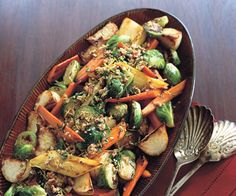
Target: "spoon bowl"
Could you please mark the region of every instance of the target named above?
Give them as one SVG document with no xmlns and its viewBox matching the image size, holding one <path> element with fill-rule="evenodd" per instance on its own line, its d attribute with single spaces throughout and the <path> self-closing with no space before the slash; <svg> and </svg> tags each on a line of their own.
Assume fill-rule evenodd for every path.
<svg viewBox="0 0 236 196">
<path fill-rule="evenodd" d="M 174 154 L 177 160 L 173 178 L 168 189 L 167 190 L 166 195 L 169 195 L 179 170 L 182 166 L 192 162 L 199 158 L 199 157 L 201 153 L 206 147 L 211 137 L 213 129 L 213 117 L 212 113 L 210 109 L 204 106 L 193 106 L 195 107 L 191 107 L 188 113 L 187 118 L 181 131 L 180 136 L 174 148 Z"/>
<path fill-rule="evenodd" d="M 174 195 L 185 182 L 203 165 L 207 162 L 214 162 L 219 161 L 222 159 L 224 159 L 236 154 L 236 123 L 226 120 L 224 121 L 219 121 L 214 123 L 214 127 L 213 131 L 212 136 L 206 148 L 201 154 L 198 161 L 197 162 L 191 170 L 178 182 L 176 184 L 172 189 L 170 195 Z"/>
</svg>

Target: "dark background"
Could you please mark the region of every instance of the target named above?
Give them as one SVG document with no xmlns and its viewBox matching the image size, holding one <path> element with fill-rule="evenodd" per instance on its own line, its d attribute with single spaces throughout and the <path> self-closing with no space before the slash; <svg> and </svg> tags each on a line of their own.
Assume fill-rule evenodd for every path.
<svg viewBox="0 0 236 196">
<path fill-rule="evenodd" d="M 105 19 L 120 12 L 130 9 L 145 7 L 161 9 L 171 13 L 178 17 L 186 26 L 192 37 L 195 51 L 196 61 L 196 82 L 194 100 L 206 105 L 211 108 L 217 119 L 227 119 L 232 121 L 236 121 L 236 92 L 235 88 L 236 80 L 236 13 L 236 3 L 232 0 L 219 1 L 209 0 L 167 0 L 163 1 L 133 0 L 103 0 L 99 1 L 93 0 L 52 0 L 48 1 L 44 0 L 0 0 L 0 78 L 1 82 L 0 87 L 0 143 L 2 143 L 5 134 L 9 128 L 12 121 L 17 111 L 34 84 L 40 77 L 47 67 L 69 46 L 82 35 L 99 23 Z M 154 185 L 149 193 L 159 186 Z"/>
</svg>

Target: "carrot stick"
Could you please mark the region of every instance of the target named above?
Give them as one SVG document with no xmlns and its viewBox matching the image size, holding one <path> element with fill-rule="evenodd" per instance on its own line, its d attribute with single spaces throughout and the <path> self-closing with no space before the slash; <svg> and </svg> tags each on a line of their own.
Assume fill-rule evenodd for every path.
<svg viewBox="0 0 236 196">
<path fill-rule="evenodd" d="M 141 71 L 147 75 L 153 78 L 157 78 L 157 76 L 151 69 L 144 65 Z"/>
<path fill-rule="evenodd" d="M 134 101 L 132 100 L 138 101 L 150 99 L 154 98 L 160 95 L 161 95 L 161 90 L 159 89 L 155 89 L 157 90 L 152 90 L 144 92 L 138 94 L 125 97 L 117 99 L 108 99 L 107 102 L 114 103 L 119 102 L 123 102 Z"/>
<path fill-rule="evenodd" d="M 127 183 L 126 184 L 124 188 L 123 187 L 124 193 L 123 191 L 123 196 L 130 196 L 130 195 L 134 188 L 137 182 L 142 175 L 148 163 L 148 162 L 144 155 L 143 157 L 139 157 L 136 163 L 136 170 L 135 175 L 133 179 Z"/>
<path fill-rule="evenodd" d="M 147 178 L 151 176 L 151 173 L 147 170 L 145 169 L 143 173 L 142 172 L 142 177 Z"/>
<path fill-rule="evenodd" d="M 160 96 L 158 96 L 149 103 L 142 111 L 142 115 L 145 116 L 146 116 L 152 112 L 159 106 L 160 106 L 165 103 L 171 100 L 175 97 L 182 93 L 183 90 L 185 86 L 186 82 L 186 80 L 185 80 L 181 82 L 168 90 L 164 91 Z"/>
<path fill-rule="evenodd" d="M 149 50 L 154 49 L 158 46 L 159 42 L 157 39 L 151 38 L 150 38 L 148 43 L 147 50 Z"/>
<path fill-rule="evenodd" d="M 124 42 L 118 42 L 117 47 L 120 48 L 124 48 L 125 47 L 123 43 Z"/>
<path fill-rule="evenodd" d="M 142 70 L 141 71 L 147 75 L 153 78 L 158 78 L 160 80 L 164 81 L 162 77 L 158 71 L 159 70 L 155 70 L 156 73 L 154 73 L 151 69 L 144 65 Z"/>
<path fill-rule="evenodd" d="M 126 132 L 126 124 L 123 122 L 122 122 L 117 125 L 118 126 L 113 127 L 110 133 L 110 135 L 107 139 L 107 143 L 104 144 L 102 148 L 102 152 L 109 148 L 110 147 L 114 144 L 118 142 L 119 140 L 123 138 Z"/>
<path fill-rule="evenodd" d="M 118 192 L 118 190 L 116 189 L 112 190 L 97 188 L 95 188 L 94 191 L 93 196 L 115 196 Z"/>
<path fill-rule="evenodd" d="M 86 81 L 88 79 L 88 75 L 87 72 L 91 72 L 95 71 L 95 69 L 103 64 L 104 60 L 105 59 L 93 59 L 91 60 L 78 72 L 76 77 L 77 83 L 81 83 Z"/>
<path fill-rule="evenodd" d="M 74 92 L 76 87 L 77 87 L 76 83 L 72 82 L 72 84 L 71 82 L 65 92 L 60 99 L 56 104 L 52 110 L 51 112 L 53 115 L 57 115 L 60 111 L 63 104 L 65 100 L 66 99 L 71 96 Z"/>
<path fill-rule="evenodd" d="M 54 66 L 53 67 L 50 71 L 47 78 L 47 81 L 50 83 L 56 80 L 62 76 L 68 66 L 71 61 L 76 60 L 79 62 L 81 62 L 81 61 L 78 55 L 76 55 L 72 57 Z"/>
<path fill-rule="evenodd" d="M 59 135 L 61 136 L 69 142 L 74 141 L 84 142 L 84 139 L 82 137 L 69 127 L 64 125 L 64 123 L 62 122 L 56 117 L 52 114 L 44 107 L 40 105 L 37 110 L 37 111 L 41 117 L 45 119 L 52 127 L 57 128 L 63 127 L 63 132 L 60 134 Z"/>
</svg>

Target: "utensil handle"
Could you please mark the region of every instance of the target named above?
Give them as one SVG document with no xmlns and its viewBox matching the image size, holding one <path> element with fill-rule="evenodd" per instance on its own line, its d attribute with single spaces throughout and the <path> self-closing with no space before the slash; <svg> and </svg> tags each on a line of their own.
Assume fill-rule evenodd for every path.
<svg viewBox="0 0 236 196">
<path fill-rule="evenodd" d="M 205 162 L 206 161 L 199 160 L 189 172 L 179 180 L 171 190 L 169 195 L 172 196 L 180 189 L 183 185 L 192 175 L 196 173 L 196 172 Z"/>
<path fill-rule="evenodd" d="M 171 191 L 176 178 L 179 170 L 182 166 L 182 164 L 178 164 L 178 162 L 177 162 L 174 172 L 172 179 L 168 188 L 165 194 L 165 196 L 169 196 Z"/>
</svg>

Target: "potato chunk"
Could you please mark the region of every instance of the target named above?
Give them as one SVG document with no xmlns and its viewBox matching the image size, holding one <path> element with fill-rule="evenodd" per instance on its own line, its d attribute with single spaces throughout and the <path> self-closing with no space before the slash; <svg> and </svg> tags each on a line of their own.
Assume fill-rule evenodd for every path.
<svg viewBox="0 0 236 196">
<path fill-rule="evenodd" d="M 7 158 L 2 161 L 2 173 L 6 180 L 10 182 L 15 183 L 21 181 L 22 181 L 28 177 L 31 169 L 28 163 L 25 161 L 16 160 L 16 159 Z"/>
<path fill-rule="evenodd" d="M 164 125 L 160 127 L 160 128 L 149 134 L 141 140 L 141 141 L 138 147 L 144 152 L 147 154 L 151 156 L 157 156 L 164 152 L 166 150 L 168 143 L 168 137 L 165 124 Z"/>
</svg>

